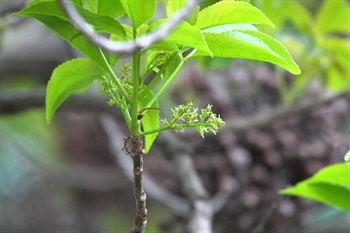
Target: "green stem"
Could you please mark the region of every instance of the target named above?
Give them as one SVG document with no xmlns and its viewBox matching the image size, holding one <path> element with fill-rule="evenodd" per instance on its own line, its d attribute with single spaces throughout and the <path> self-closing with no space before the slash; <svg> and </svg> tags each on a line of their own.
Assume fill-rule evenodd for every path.
<svg viewBox="0 0 350 233">
<path fill-rule="evenodd" d="M 203 123 L 197 122 L 199 123 L 189 124 L 183 124 L 179 125 L 182 127 L 174 126 L 166 126 L 156 129 L 143 132 L 140 133 L 140 136 L 144 136 L 147 135 L 164 131 L 169 130 L 174 130 L 183 128 L 197 128 L 201 126 L 207 127 L 212 125 L 208 123 Z"/>
<path fill-rule="evenodd" d="M 275 77 L 277 84 L 280 97 L 284 105 L 288 103 L 288 99 L 286 86 L 285 81 L 283 75 L 283 70 L 280 68 L 276 68 L 275 71 Z"/>
<path fill-rule="evenodd" d="M 183 61 L 182 59 L 181 61 L 176 68 L 169 78 L 168 78 L 158 91 L 154 94 L 153 98 L 144 106 L 148 107 L 151 107 L 159 97 L 166 89 L 169 85 L 174 79 L 185 63 L 184 59 Z"/>
<path fill-rule="evenodd" d="M 121 103 L 121 105 L 116 105 L 120 108 L 124 118 L 127 124 L 129 130 L 131 130 L 131 118 L 130 114 L 128 110 L 127 103 L 125 103 L 123 104 L 118 92 L 116 90 L 113 97 L 113 98 L 116 103 Z"/>
<path fill-rule="evenodd" d="M 140 62 L 141 56 L 140 52 L 137 52 L 133 54 L 133 94 L 132 109 L 131 126 L 131 130 L 132 136 L 136 136 L 140 134 L 140 124 L 138 120 L 139 104 L 139 97 L 140 77 Z M 136 29 L 134 29 L 134 37 L 136 37 Z"/>
<path fill-rule="evenodd" d="M 169 65 L 173 60 L 175 57 L 177 53 L 173 53 L 166 62 L 157 73 L 153 78 L 151 81 L 143 91 L 143 93 L 149 93 L 149 92 L 153 87 L 159 79 L 162 74 Z"/>
<path fill-rule="evenodd" d="M 114 80 L 123 97 L 127 100 L 128 100 L 128 95 L 126 91 L 121 84 L 119 80 L 112 69 L 105 56 L 101 48 L 99 48 L 99 51 L 107 68 L 109 72 L 110 78 L 111 76 Z M 131 119 L 130 114 L 128 110 L 127 103 L 125 103 L 123 107 L 121 105 L 120 108 L 121 110 L 128 127 L 130 130 Z M 120 101 L 120 98 L 119 93 L 115 93 L 115 98 Z"/>
<path fill-rule="evenodd" d="M 119 80 L 115 74 L 113 70 L 107 60 L 100 47 L 99 50 L 99 51 L 102 57 L 109 72 L 109 73 L 115 82 L 119 90 L 121 91 L 122 95 L 123 96 L 129 101 L 127 92 L 126 91 L 121 84 Z"/>
<path fill-rule="evenodd" d="M 167 126 L 163 127 L 156 129 L 143 132 L 140 133 L 140 136 L 143 136 L 159 132 L 172 129 L 170 126 Z"/>
</svg>

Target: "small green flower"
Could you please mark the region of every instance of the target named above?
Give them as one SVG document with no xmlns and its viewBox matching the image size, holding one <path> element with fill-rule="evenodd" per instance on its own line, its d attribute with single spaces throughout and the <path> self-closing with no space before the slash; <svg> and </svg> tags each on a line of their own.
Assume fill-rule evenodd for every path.
<svg viewBox="0 0 350 233">
<path fill-rule="evenodd" d="M 208 104 L 207 108 L 203 109 L 198 114 L 198 108 L 194 108 L 192 102 L 190 102 L 186 105 L 180 105 L 172 109 L 172 116 L 170 120 L 164 119 L 162 120 L 163 124 L 171 129 L 176 131 L 180 130 L 182 132 L 187 128 L 196 128 L 200 135 L 204 138 L 204 134 L 207 132 L 210 132 L 214 134 L 219 130 L 217 129 L 225 124 L 225 123 L 221 118 L 212 112 L 212 106 Z"/>
</svg>

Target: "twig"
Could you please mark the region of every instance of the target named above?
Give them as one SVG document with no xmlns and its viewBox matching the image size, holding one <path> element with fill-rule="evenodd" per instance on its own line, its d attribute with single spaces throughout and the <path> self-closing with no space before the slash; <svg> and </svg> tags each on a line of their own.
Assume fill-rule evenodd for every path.
<svg viewBox="0 0 350 233">
<path fill-rule="evenodd" d="M 278 208 L 283 201 L 288 197 L 284 196 L 279 196 L 279 198 L 271 204 L 271 206 L 267 211 L 262 217 L 258 224 L 257 225 L 252 231 L 252 233 L 261 233 L 263 232 L 268 221 L 274 213 Z"/>
<path fill-rule="evenodd" d="M 305 102 L 293 105 L 283 105 L 272 109 L 268 111 L 261 112 L 250 117 L 238 119 L 232 119 L 226 122 L 226 124 L 223 130 L 243 131 L 249 129 L 261 127 L 277 120 L 283 119 L 304 113 L 312 109 L 320 106 L 325 105 L 337 99 L 342 98 L 346 98 L 349 100 L 350 95 L 350 91 L 328 96 L 306 101 Z"/>
<path fill-rule="evenodd" d="M 98 35 L 93 34 L 90 29 L 86 24 L 85 20 L 84 20 L 73 6 L 65 0 L 58 0 L 68 16 L 71 20 L 77 29 L 81 32 L 94 44 L 102 48 L 111 53 L 120 54 L 125 54 L 125 55 L 134 53 L 155 43 L 166 37 L 168 35 L 180 24 L 183 19 L 187 18 L 194 9 L 201 1 L 199 0 L 189 0 L 185 6 L 178 12 L 174 14 L 170 20 L 169 20 L 157 30 L 139 38 L 132 41 L 121 42 L 113 41 Z"/>
</svg>

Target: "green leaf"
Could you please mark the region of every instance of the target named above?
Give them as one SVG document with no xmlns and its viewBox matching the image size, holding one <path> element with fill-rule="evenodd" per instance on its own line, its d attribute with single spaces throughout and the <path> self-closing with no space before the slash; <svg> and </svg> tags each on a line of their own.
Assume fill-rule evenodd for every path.
<svg viewBox="0 0 350 233">
<path fill-rule="evenodd" d="M 260 10 L 253 6 L 248 3 L 235 1 L 221 1 L 206 8 L 199 12 L 197 20 L 195 25 L 197 28 L 204 29 L 220 25 L 229 24 L 245 23 L 250 24 L 266 24 L 274 27 L 274 25 Z"/>
<path fill-rule="evenodd" d="M 286 189 L 280 191 L 281 194 L 288 195 L 292 195 L 299 196 L 307 198 L 330 205 L 343 209 L 345 211 L 350 212 L 350 188 L 350 164 L 346 163 L 331 165 L 322 169 L 312 177 L 296 184 L 294 187 Z"/>
<path fill-rule="evenodd" d="M 159 115 L 158 104 L 156 101 L 151 107 L 156 109 L 149 109 L 144 111 L 143 114 L 141 121 L 143 128 L 144 131 L 150 131 L 158 129 L 160 124 Z M 158 131 L 157 133 L 149 134 L 145 135 L 145 153 L 148 153 L 158 135 Z M 140 99 L 140 106 L 141 104 L 140 110 L 141 110 L 146 107 L 145 105 L 153 98 L 153 94 L 150 90 L 148 93 L 144 93 L 144 97 Z"/>
<path fill-rule="evenodd" d="M 170 18 L 174 15 L 173 14 L 179 11 L 185 6 L 186 2 L 186 0 L 169 0 L 167 6 L 167 17 Z M 200 7 L 198 5 L 193 12 L 185 21 L 186 21 L 192 25 L 194 25 L 197 20 L 198 15 Z"/>
<path fill-rule="evenodd" d="M 167 4 L 167 10 L 166 8 L 167 16 L 169 19 L 172 15 L 180 10 L 181 10 L 181 8 L 185 6 L 186 2 L 186 0 L 169 0 Z"/>
<path fill-rule="evenodd" d="M 79 58 L 72 60 L 68 61 L 62 64 L 55 69 L 48 83 L 46 93 L 46 117 L 48 124 L 51 120 L 53 115 L 56 110 L 72 93 L 82 91 L 88 88 L 96 78 L 101 78 L 104 73 L 103 69 L 95 62 L 89 59 L 85 58 Z"/>
<path fill-rule="evenodd" d="M 83 0 L 72 0 L 72 1 L 74 4 L 82 7 L 83 5 Z"/>
<path fill-rule="evenodd" d="M 78 6 L 75 6 L 77 10 L 86 21 L 90 24 L 95 27 L 97 31 L 103 32 L 125 35 L 125 32 L 121 24 L 117 21 L 109 17 L 93 13 Z M 69 19 L 58 3 L 54 0 L 45 0 L 47 1 L 36 3 L 38 4 L 32 4 L 23 10 L 16 14 L 23 16 L 34 17 L 38 15 L 53 16 L 67 21 L 71 21 Z"/>
<path fill-rule="evenodd" d="M 338 64 L 334 64 L 329 67 L 326 72 L 327 72 L 326 83 L 327 88 L 335 92 L 342 92 L 350 89 L 350 74 L 349 70 L 346 70 L 345 72 L 336 65 Z"/>
<path fill-rule="evenodd" d="M 316 26 L 319 31 L 325 33 L 334 32 L 347 33 L 350 29 L 350 19 L 349 21 L 350 13 L 350 7 L 349 3 L 345 0 L 324 0 L 320 10 L 318 12 L 316 18 Z"/>
<path fill-rule="evenodd" d="M 195 48 L 207 55 L 211 55 L 211 52 L 209 48 L 201 31 L 197 28 L 184 21 L 178 25 L 174 31 L 164 39 L 160 42 L 164 42 L 168 43 L 173 44 L 183 45 Z M 153 31 L 160 27 L 160 25 L 166 21 L 167 20 L 161 19 L 163 20 L 158 20 L 151 24 L 150 27 L 150 31 Z"/>
<path fill-rule="evenodd" d="M 344 157 L 345 162 L 346 161 L 350 161 L 350 150 L 348 150 L 348 151 Z"/>
<path fill-rule="evenodd" d="M 126 13 L 129 17 L 132 23 L 134 28 L 137 28 L 142 24 L 146 22 L 152 18 L 155 12 L 156 8 L 156 1 L 154 0 L 120 0 L 121 3 Z"/>
<path fill-rule="evenodd" d="M 60 8 L 60 6 L 51 0 L 37 0 L 28 4 L 27 8 L 15 14 L 17 15 L 35 18 L 45 24 L 46 26 L 68 42 L 75 48 L 82 52 L 84 54 L 97 62 L 102 66 L 105 67 L 104 62 L 101 56 L 99 49 L 91 44 L 91 42 L 86 39 L 69 21 L 68 19 Z M 112 60 L 118 59 L 115 55 L 105 55 Z M 123 34 L 124 28 L 121 33 Z"/>
<path fill-rule="evenodd" d="M 300 74 L 301 71 L 290 55 L 286 48 L 279 42 L 273 38 L 259 31 L 245 30 L 237 30 L 233 31 L 218 34 L 216 33 L 204 33 L 205 38 L 210 49 L 213 52 L 214 56 L 232 58 L 243 58 L 270 62 L 283 68 L 294 74 Z M 201 56 L 206 55 L 200 51 L 194 56 Z"/>
<path fill-rule="evenodd" d="M 125 12 L 120 2 L 120 0 L 87 0 L 88 3 L 92 12 L 102 15 L 108 16 L 112 18 L 117 18 L 123 15 Z"/>
<path fill-rule="evenodd" d="M 328 37 L 323 39 L 318 40 L 318 44 L 320 48 L 324 49 L 326 52 L 324 56 L 323 55 L 323 60 L 326 60 L 325 64 L 329 66 L 323 67 L 327 74 L 326 79 L 326 83 L 327 87 L 336 92 L 344 91 L 350 89 L 350 68 L 349 64 L 350 50 L 350 44 L 348 39 L 344 39 L 336 37 Z"/>
<path fill-rule="evenodd" d="M 120 1 L 121 0 L 99 0 L 98 10 L 97 13 L 103 15 L 108 16 L 112 18 L 117 18 L 121 16 L 125 13 L 124 9 L 121 4 Z"/>
</svg>

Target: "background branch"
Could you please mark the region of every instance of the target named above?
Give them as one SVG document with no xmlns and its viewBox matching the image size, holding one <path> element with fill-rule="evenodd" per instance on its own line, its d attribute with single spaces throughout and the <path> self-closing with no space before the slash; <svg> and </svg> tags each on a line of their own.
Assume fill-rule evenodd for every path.
<svg viewBox="0 0 350 233">
<path fill-rule="evenodd" d="M 190 201 L 192 207 L 189 220 L 187 226 L 187 231 L 191 233 L 200 232 L 204 232 L 208 233 L 212 232 L 212 228 L 213 208 L 209 200 L 207 191 L 206 191 L 200 178 L 194 167 L 192 159 L 188 155 L 186 148 L 183 142 L 181 141 L 170 132 L 168 131 L 163 132 L 161 137 L 159 137 L 158 144 L 161 148 L 166 153 L 165 156 L 169 157 L 173 161 L 176 168 L 177 174 L 182 187 L 183 191 Z"/>
</svg>

